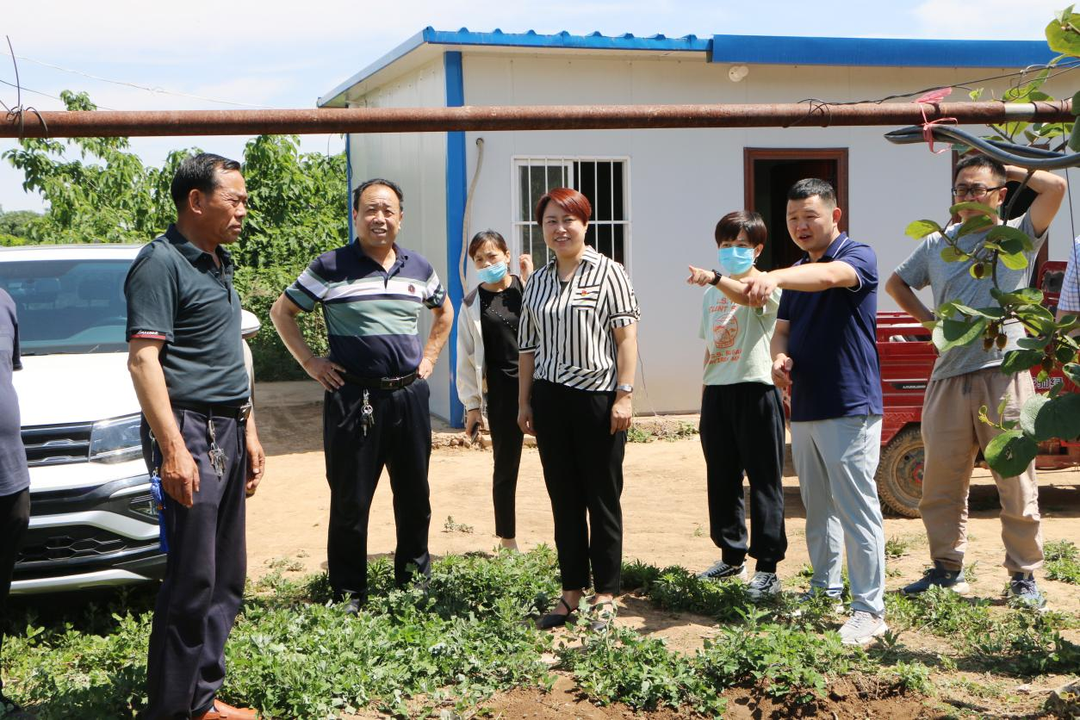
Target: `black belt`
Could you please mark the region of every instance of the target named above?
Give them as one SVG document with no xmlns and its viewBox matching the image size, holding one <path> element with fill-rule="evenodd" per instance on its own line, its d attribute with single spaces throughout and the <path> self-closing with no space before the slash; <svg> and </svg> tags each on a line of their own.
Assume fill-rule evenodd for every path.
<svg viewBox="0 0 1080 720">
<path fill-rule="evenodd" d="M 340 372 L 341 376 L 347 383 L 369 389 L 393 390 L 407 387 L 417 379 L 418 375 L 416 371 L 403 376 L 394 378 L 366 378 L 353 375 L 347 372 Z"/>
<path fill-rule="evenodd" d="M 216 405 L 196 403 L 178 402 L 171 403 L 173 409 L 187 410 L 201 414 L 207 417 L 226 417 L 235 419 L 244 423 L 250 414 L 252 407 L 250 402 L 240 405 Z"/>
</svg>

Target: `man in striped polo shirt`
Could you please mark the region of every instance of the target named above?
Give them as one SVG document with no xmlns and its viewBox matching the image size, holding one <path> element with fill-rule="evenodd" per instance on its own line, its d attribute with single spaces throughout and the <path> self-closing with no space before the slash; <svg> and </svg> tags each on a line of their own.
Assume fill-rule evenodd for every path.
<svg viewBox="0 0 1080 720">
<path fill-rule="evenodd" d="M 307 373 L 326 389 L 324 405 L 324 450 L 331 500 L 328 545 L 328 578 L 337 598 L 348 602 L 347 611 L 354 615 L 366 599 L 367 531 L 370 506 L 384 464 L 389 470 L 397 532 L 395 581 L 403 586 L 414 572 L 429 575 L 428 531 L 430 520 L 428 473 L 431 443 L 428 377 L 451 330 L 454 312 L 436 273 L 427 259 L 394 243 L 402 223 L 403 193 L 394 182 L 375 178 L 357 186 L 353 196 L 353 214 L 358 242 L 321 254 L 275 302 L 270 315 L 283 342 Z M 316 357 L 304 339 L 296 319 L 299 312 L 312 310 L 321 303 L 328 328 L 329 357 Z M 425 306 L 435 315 L 426 345 L 420 343 L 417 321 Z"/>
</svg>

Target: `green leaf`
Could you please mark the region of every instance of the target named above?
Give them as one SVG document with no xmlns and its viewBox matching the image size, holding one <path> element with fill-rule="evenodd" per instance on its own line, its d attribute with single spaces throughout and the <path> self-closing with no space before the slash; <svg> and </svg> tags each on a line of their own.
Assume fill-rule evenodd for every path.
<svg viewBox="0 0 1080 720">
<path fill-rule="evenodd" d="M 998 211 L 990 206 L 980 203 L 972 201 L 966 201 L 951 206 L 950 210 L 950 214 L 954 215 L 962 211 L 967 210 L 978 211 L 989 217 L 994 218 L 998 217 Z"/>
<path fill-rule="evenodd" d="M 1080 152 L 1080 123 L 1074 123 L 1068 142 L 1068 147 L 1075 152 Z"/>
<path fill-rule="evenodd" d="M 956 234 L 956 239 L 969 234 L 982 231 L 995 225 L 995 221 L 985 215 L 977 215 L 963 222 Z"/>
<path fill-rule="evenodd" d="M 988 232 L 986 240 L 998 242 L 1007 252 L 1013 253 L 1022 251 L 1030 251 L 1034 248 L 1032 242 L 1027 234 L 1017 228 L 1002 224 L 999 224 Z M 1012 249 L 1015 245 L 1015 243 L 1019 243 L 1019 249 Z"/>
<path fill-rule="evenodd" d="M 978 317 L 971 321 L 965 321 L 949 319 L 944 319 L 935 329 L 933 333 L 933 341 L 940 352 L 944 352 L 954 347 L 969 345 L 984 332 L 988 321 L 983 317 Z"/>
<path fill-rule="evenodd" d="M 1002 372 L 1011 375 L 1020 372 L 1025 372 L 1041 364 L 1043 356 L 1042 351 L 1028 350 L 1011 350 L 1006 353 L 1001 366 Z"/>
<path fill-rule="evenodd" d="M 1050 49 L 1056 52 L 1065 54 L 1075 57 L 1080 57 L 1080 34 L 1076 30 L 1071 21 L 1072 15 L 1071 11 L 1063 14 L 1064 19 L 1052 21 L 1046 28 L 1045 33 Z"/>
<path fill-rule="evenodd" d="M 1062 369 L 1064 375 L 1075 384 L 1080 385 L 1080 364 L 1074 363 L 1070 363 L 1063 366 Z"/>
<path fill-rule="evenodd" d="M 905 230 L 905 234 L 914 239 L 919 240 L 933 233 L 943 233 L 943 230 L 939 224 L 932 220 L 923 219 L 910 223 Z"/>
<path fill-rule="evenodd" d="M 947 245 L 941 250 L 940 255 L 945 262 L 957 262 L 964 261 L 970 258 L 970 256 L 952 245 Z"/>
<path fill-rule="evenodd" d="M 993 438 L 987 446 L 984 453 L 987 462 L 994 471 L 1007 478 L 1016 476 L 1025 471 L 1037 454 L 1038 447 L 1036 442 L 1019 431 L 1014 429 L 1002 433 Z"/>
<path fill-rule="evenodd" d="M 1001 292 L 995 288 L 991 288 L 991 296 L 1003 305 L 1007 306 L 1020 305 L 1040 305 L 1044 298 L 1042 291 L 1036 288 L 1022 288 L 1013 292 Z"/>
<path fill-rule="evenodd" d="M 1077 91 L 1072 98 L 1071 105 L 1071 109 L 1074 116 L 1080 115 L 1080 91 Z"/>
<path fill-rule="evenodd" d="M 1028 350 L 1042 350 L 1050 341 L 1050 336 L 1041 336 L 1039 337 L 1024 337 L 1017 340 L 1018 347 Z"/>
<path fill-rule="evenodd" d="M 1080 435 L 1080 394 L 1069 393 L 1055 398 L 1051 398 L 1038 394 L 1034 395 L 1025 402 L 1021 412 L 1021 427 L 1026 434 L 1038 441 L 1060 438 L 1064 440 L 1071 440 Z"/>
<path fill-rule="evenodd" d="M 998 256 L 1004 266 L 1013 270 L 1022 270 L 1028 266 L 1028 261 L 1025 255 L 1021 253 L 1017 254 L 1002 254 Z"/>
</svg>

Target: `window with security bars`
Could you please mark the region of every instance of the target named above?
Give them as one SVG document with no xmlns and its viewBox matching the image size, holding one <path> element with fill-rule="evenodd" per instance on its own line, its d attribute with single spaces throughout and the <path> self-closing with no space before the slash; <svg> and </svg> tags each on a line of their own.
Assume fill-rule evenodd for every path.
<svg viewBox="0 0 1080 720">
<path fill-rule="evenodd" d="M 584 242 L 628 268 L 630 225 L 628 194 L 627 159 L 545 158 L 517 158 L 514 165 L 516 187 L 514 215 L 514 230 L 520 252 L 531 254 L 537 268 L 551 259 L 552 255 L 544 242 L 542 231 L 535 223 L 533 213 L 537 200 L 549 190 L 560 187 L 574 188 L 586 196 L 593 208 Z"/>
</svg>

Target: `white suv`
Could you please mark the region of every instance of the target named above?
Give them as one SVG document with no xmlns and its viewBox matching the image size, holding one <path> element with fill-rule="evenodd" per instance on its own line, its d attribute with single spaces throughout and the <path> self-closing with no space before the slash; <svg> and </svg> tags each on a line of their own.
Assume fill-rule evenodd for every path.
<svg viewBox="0 0 1080 720">
<path fill-rule="evenodd" d="M 135 583 L 162 577 L 166 558 L 159 550 L 159 531 L 139 438 L 140 410 L 127 367 L 126 303 L 122 288 L 127 271 L 141 246 L 91 244 L 75 246 L 34 246 L 0 249 L 0 284 L 16 302 L 23 369 L 13 375 L 21 412 L 22 432 L 30 470 L 31 522 L 16 560 L 12 588 L 13 595 Z M 244 333 L 247 338 L 259 328 L 254 315 L 244 312 Z"/>
</svg>

